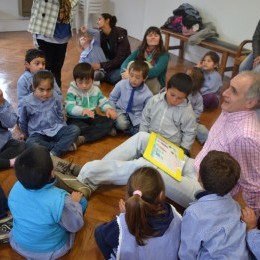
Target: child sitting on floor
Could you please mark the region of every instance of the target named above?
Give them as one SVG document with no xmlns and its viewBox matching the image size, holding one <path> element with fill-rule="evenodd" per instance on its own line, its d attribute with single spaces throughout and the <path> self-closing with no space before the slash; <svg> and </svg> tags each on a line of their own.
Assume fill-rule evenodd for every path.
<svg viewBox="0 0 260 260">
<path fill-rule="evenodd" d="M 220 89 L 223 85 L 222 78 L 218 71 L 219 62 L 219 58 L 218 54 L 212 51 L 208 51 L 204 56 L 201 61 L 201 62 L 198 66 L 203 70 L 204 76 L 204 83 L 201 89 L 201 94 L 203 98 L 204 109 L 213 108 L 217 108 L 219 104 L 219 101 Z"/>
<path fill-rule="evenodd" d="M 40 70 L 44 70 L 45 69 L 46 59 L 45 54 L 42 50 L 36 49 L 30 49 L 26 51 L 25 58 L 25 70 L 18 80 L 17 84 L 17 88 L 18 110 L 18 115 L 22 102 L 23 98 L 28 95 L 33 91 L 32 87 L 33 79 L 34 74 Z M 55 80 L 54 81 L 54 96 L 60 97 L 62 100 L 62 93 Z"/>
<path fill-rule="evenodd" d="M 188 99 L 190 102 L 192 106 L 194 113 L 195 113 L 198 124 L 196 137 L 201 144 L 204 144 L 208 136 L 208 130 L 204 125 L 200 124 L 200 116 L 203 111 L 203 99 L 201 94 L 200 91 L 202 87 L 204 81 L 204 77 L 203 72 L 199 67 L 194 67 L 190 69 L 188 69 L 186 73 L 192 78 L 193 84 L 193 88 L 191 94 L 189 94 Z"/>
<path fill-rule="evenodd" d="M 255 259 L 260 259 L 260 237 L 259 222 L 259 218 L 257 219 L 256 215 L 253 209 L 252 209 L 248 207 L 244 207 L 246 208 L 242 209 L 242 220 L 246 223 L 247 229 L 247 233 L 246 238 L 249 249 L 253 254 L 255 257 Z"/>
<path fill-rule="evenodd" d="M 102 253 L 106 259 L 177 259 L 177 257 L 180 241 L 180 235 L 181 217 L 174 207 L 165 202 L 165 188 L 164 183 L 160 174 L 155 168 L 145 167 L 137 170 L 130 176 L 127 185 L 126 201 L 120 200 L 119 205 L 121 214 L 113 221 L 103 224 L 95 229 L 95 235 L 96 241 Z"/>
<path fill-rule="evenodd" d="M 10 244 L 14 250 L 27 259 L 56 259 L 64 255 L 72 248 L 75 237 L 75 233 L 81 229 L 84 223 L 83 216 L 87 206 L 86 198 L 82 198 L 82 194 L 78 192 L 74 192 L 70 195 L 65 191 L 54 186 L 55 181 L 52 161 L 49 153 L 47 149 L 41 146 L 33 146 L 24 151 L 16 160 L 15 165 L 15 172 L 18 180 L 11 190 L 8 200 L 9 207 L 13 217 L 13 228 L 10 233 Z"/>
<path fill-rule="evenodd" d="M 107 60 L 101 47 L 100 48 L 100 44 L 93 36 L 93 32 L 92 34 L 89 30 L 85 30 L 82 37 L 80 37 L 79 41 L 79 45 L 82 51 L 80 58 L 79 63 L 99 63 L 106 62 Z M 98 81 L 102 80 L 105 76 L 105 72 L 102 68 L 100 69 L 95 71 L 94 76 L 94 81 Z"/>
<path fill-rule="evenodd" d="M 241 209 L 238 203 L 233 199 L 229 193 L 236 184 L 240 176 L 240 167 L 237 161 L 227 153 L 218 151 L 210 151 L 204 158 L 200 164 L 199 175 L 198 179 L 202 186 L 205 190 L 195 195 L 197 201 L 193 203 L 185 210 L 182 221 L 181 228 L 181 242 L 179 252 L 179 258 L 184 260 L 195 259 L 248 259 L 248 251 L 246 247 L 245 233 L 246 229 L 246 225 L 240 221 Z"/>
<path fill-rule="evenodd" d="M 52 155 L 59 156 L 68 151 L 75 151 L 82 142 L 82 138 L 78 138 L 80 130 L 77 126 L 73 125 L 68 126 L 64 120 L 63 110 L 61 100 L 53 95 L 54 82 L 54 78 L 51 72 L 44 70 L 46 71 L 38 71 L 33 78 L 33 92 L 24 98 L 22 103 L 19 121 L 20 128 L 28 138 L 25 142 L 29 145 L 38 144 L 47 148 Z"/>
<path fill-rule="evenodd" d="M 15 158 L 17 156 L 25 149 L 25 144 L 23 141 L 19 141 L 12 138 L 12 133 L 7 129 L 15 126 L 17 122 L 18 118 L 12 107 L 9 102 L 4 99 L 3 93 L 1 89 L 0 90 L 0 170 L 2 169 L 6 169 L 14 166 Z"/>
<path fill-rule="evenodd" d="M 135 61 L 130 65 L 129 72 L 129 79 L 122 80 L 116 84 L 109 97 L 110 102 L 116 110 L 118 115 L 115 124 L 116 128 L 125 132 L 131 135 L 136 134 L 139 130 L 139 126 L 141 121 L 141 117 L 143 109 L 149 98 L 153 96 L 152 92 L 149 89 L 145 83 L 149 71 L 149 67 L 146 62 L 142 61 Z"/>
<path fill-rule="evenodd" d="M 108 99 L 104 96 L 99 88 L 93 84 L 94 73 L 93 69 L 89 63 L 78 63 L 74 68 L 73 73 L 74 81 L 70 83 L 69 89 L 68 89 L 65 102 L 66 104 L 65 108 L 66 108 L 68 120 L 67 119 L 68 124 L 72 125 L 76 125 L 80 128 L 82 137 L 84 135 L 84 143 L 95 141 L 107 135 L 115 135 L 115 129 L 113 129 L 114 121 L 117 115 L 116 112 L 109 103 Z M 96 113 L 96 108 L 99 107 L 107 116 L 101 116 Z"/>
</svg>

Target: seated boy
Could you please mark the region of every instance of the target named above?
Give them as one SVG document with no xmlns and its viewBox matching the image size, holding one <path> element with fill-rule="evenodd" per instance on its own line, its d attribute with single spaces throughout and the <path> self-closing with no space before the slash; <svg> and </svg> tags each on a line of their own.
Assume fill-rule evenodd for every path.
<svg viewBox="0 0 260 260">
<path fill-rule="evenodd" d="M 25 149 L 25 144 L 23 141 L 19 141 L 12 138 L 12 135 L 8 128 L 12 128 L 16 125 L 18 118 L 12 107 L 9 102 L 4 99 L 2 90 L 0 88 L 0 169 L 6 169 L 14 166 L 15 158 L 17 156 Z"/>
<path fill-rule="evenodd" d="M 143 109 L 149 98 L 153 96 L 152 92 L 148 88 L 145 83 L 149 70 L 147 63 L 143 61 L 135 61 L 130 65 L 129 72 L 129 79 L 122 80 L 116 84 L 109 97 L 110 104 L 112 104 L 116 109 L 118 115 L 115 124 L 116 128 L 125 132 L 131 135 L 136 134 L 139 130 L 141 119 Z"/>
<path fill-rule="evenodd" d="M 181 242 L 179 252 L 179 258 L 187 260 L 192 259 L 248 259 L 248 251 L 246 247 L 245 233 L 246 229 L 246 224 L 240 221 L 241 209 L 238 203 L 234 201 L 229 193 L 236 184 L 240 176 L 240 167 L 237 161 L 227 153 L 213 150 L 206 155 L 200 164 L 199 175 L 198 179 L 205 191 L 195 194 L 197 201 L 193 203 L 185 210 L 182 221 L 181 230 Z"/>
<path fill-rule="evenodd" d="M 38 71 L 33 78 L 33 92 L 24 98 L 21 106 L 19 124 L 22 131 L 28 138 L 25 142 L 29 145 L 37 144 L 46 147 L 52 155 L 59 156 L 68 151 L 73 151 L 77 149 L 77 146 L 81 144 L 80 139 L 77 139 L 81 130 L 77 126 L 73 125 L 68 126 L 64 120 L 62 105 L 60 99 L 53 95 L 54 82 L 54 78 L 51 72 L 44 70 L 46 71 Z"/>
<path fill-rule="evenodd" d="M 195 116 L 191 106 L 187 101 L 187 97 L 192 90 L 192 81 L 190 77 L 184 73 L 177 73 L 171 77 L 168 82 L 166 92 L 160 93 L 150 98 L 144 109 L 142 121 L 139 130 L 147 132 L 139 132 L 111 151 L 101 160 L 96 160 L 85 164 L 80 171 L 74 172 L 75 165 L 63 160 L 56 160 L 54 167 L 58 171 L 69 174 L 78 175 L 77 179 L 85 185 L 89 186 L 92 192 L 101 184 L 106 184 L 125 185 L 132 172 L 141 167 L 147 166 L 156 168 L 156 166 L 144 158 L 142 156 L 145 150 L 149 140 L 150 132 L 157 132 L 177 145 L 182 147 L 188 151 L 193 143 L 196 133 L 197 125 Z M 186 171 L 182 179 L 181 183 L 176 180 L 158 168 L 166 185 L 166 196 L 174 200 L 176 197 L 176 192 L 175 188 L 178 188 L 178 196 L 186 198 L 185 192 L 182 188 L 190 178 L 195 178 L 194 173 L 190 171 Z M 196 181 L 190 188 L 192 194 L 201 187 Z"/>
<path fill-rule="evenodd" d="M 246 238 L 249 249 L 253 254 L 255 257 L 255 259 L 260 259 L 260 237 L 259 222 L 259 218 L 257 219 L 256 215 L 253 209 L 249 208 L 250 207 L 245 207 L 242 211 L 242 220 L 246 223 L 247 229 L 247 233 Z"/>
<path fill-rule="evenodd" d="M 84 143 L 95 141 L 109 134 L 113 133 L 113 127 L 114 121 L 113 121 L 116 117 L 116 112 L 109 103 L 107 98 L 104 96 L 99 88 L 93 84 L 94 73 L 93 69 L 89 63 L 78 63 L 74 68 L 73 73 L 74 81 L 70 83 L 69 89 L 68 89 L 65 102 L 66 103 L 65 107 L 67 112 L 68 121 L 67 119 L 68 124 L 72 125 L 76 125 L 80 128 L 81 132 L 81 136 L 84 136 Z M 104 112 L 106 116 L 101 116 L 96 113 L 96 108 L 99 107 L 103 113 Z"/>
<path fill-rule="evenodd" d="M 83 216 L 87 206 L 87 202 L 80 192 L 75 192 L 69 194 L 65 191 L 54 186 L 55 181 L 52 161 L 49 153 L 47 149 L 41 146 L 32 146 L 24 151 L 16 160 L 15 165 L 15 172 L 18 180 L 11 190 L 8 200 L 8 204 L 13 217 L 13 228 L 10 233 L 10 243 L 13 249 L 27 259 L 56 259 L 67 253 L 72 248 L 75 238 L 75 233 L 81 229 L 84 225 Z"/>
<path fill-rule="evenodd" d="M 79 45 L 82 51 L 80 58 L 79 63 L 97 63 L 106 62 L 107 60 L 103 51 L 101 47 L 100 48 L 100 43 L 93 37 L 93 33 L 92 33 L 88 30 L 86 30 L 83 35 L 79 40 Z M 105 76 L 105 72 L 102 68 L 100 69 L 95 71 L 94 76 L 94 81 L 98 81 L 102 80 Z"/>
<path fill-rule="evenodd" d="M 42 50 L 36 49 L 30 49 L 26 51 L 25 60 L 25 70 L 18 80 L 17 85 L 17 90 L 18 108 L 18 112 L 19 116 L 20 107 L 22 103 L 22 99 L 33 91 L 32 87 L 33 79 L 34 74 L 40 70 L 44 70 L 45 68 L 45 63 L 46 61 L 45 54 Z M 62 93 L 55 80 L 54 81 L 54 95 L 60 97 L 62 100 Z"/>
</svg>

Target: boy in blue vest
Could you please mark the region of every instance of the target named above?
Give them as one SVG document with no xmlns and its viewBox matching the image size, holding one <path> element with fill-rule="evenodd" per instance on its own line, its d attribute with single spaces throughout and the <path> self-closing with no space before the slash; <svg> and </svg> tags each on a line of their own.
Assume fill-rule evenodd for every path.
<svg viewBox="0 0 260 260">
<path fill-rule="evenodd" d="M 87 206 L 87 202 L 80 192 L 74 192 L 70 194 L 65 191 L 54 186 L 55 181 L 52 161 L 49 153 L 47 149 L 41 146 L 32 146 L 23 152 L 15 161 L 15 172 L 18 180 L 13 187 L 9 195 L 8 204 L 14 220 L 12 229 L 10 233 L 10 243 L 13 249 L 27 259 L 56 259 L 67 253 L 71 248 L 74 242 L 76 232 L 80 230 L 84 224 L 83 215 Z"/>
<path fill-rule="evenodd" d="M 205 156 L 200 165 L 198 181 L 199 180 L 204 190 L 194 195 L 197 201 L 193 203 L 185 210 L 182 221 L 181 228 L 181 240 L 179 252 L 179 258 L 184 260 L 195 259 L 249 259 L 248 251 L 246 247 L 246 224 L 240 221 L 241 209 L 238 203 L 231 197 L 230 192 L 236 184 L 240 176 L 240 164 L 231 156 L 228 153 L 212 150 Z"/>
</svg>

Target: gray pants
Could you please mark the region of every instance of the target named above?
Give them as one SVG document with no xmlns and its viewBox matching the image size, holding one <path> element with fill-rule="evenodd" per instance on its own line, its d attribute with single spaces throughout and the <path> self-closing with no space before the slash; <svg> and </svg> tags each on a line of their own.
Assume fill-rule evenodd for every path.
<svg viewBox="0 0 260 260">
<path fill-rule="evenodd" d="M 90 183 L 96 185 L 106 184 L 125 185 L 127 182 L 131 174 L 137 169 L 147 166 L 157 168 L 161 174 L 166 186 L 166 196 L 176 202 L 183 207 L 187 207 L 194 199 L 194 193 L 202 189 L 197 180 L 197 174 L 193 165 L 193 159 L 186 157 L 186 161 L 182 173 L 183 174 L 181 182 L 179 182 L 142 157 L 142 155 L 147 145 L 150 134 L 145 132 L 139 132 L 110 152 L 101 160 L 96 160 L 85 164 L 79 173 L 78 180 L 84 183 Z"/>
</svg>

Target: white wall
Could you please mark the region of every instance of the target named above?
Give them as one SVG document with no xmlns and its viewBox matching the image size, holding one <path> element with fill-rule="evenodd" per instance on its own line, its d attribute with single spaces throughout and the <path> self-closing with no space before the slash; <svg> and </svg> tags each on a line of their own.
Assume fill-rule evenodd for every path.
<svg viewBox="0 0 260 260">
<path fill-rule="evenodd" d="M 221 39 L 231 43 L 238 44 L 245 39 L 251 39 L 254 31 L 259 19 L 260 4 L 260 0 L 251 0 L 247 1 L 243 0 L 189 0 L 184 1 L 178 0 L 174 1 L 170 0 L 104 0 L 104 12 L 108 12 L 117 16 L 118 20 L 118 25 L 127 29 L 130 36 L 136 37 L 141 40 L 145 31 L 149 26 L 154 25 L 159 27 L 164 24 L 167 18 L 172 15 L 172 11 L 184 2 L 191 3 L 200 13 L 204 22 L 212 22 L 216 27 Z M 18 15 L 18 6 L 19 0 L 0 0 L 0 31 L 23 30 L 27 29 L 28 21 Z M 185 58 L 197 63 L 206 50 L 196 46 L 187 48 Z"/>
<path fill-rule="evenodd" d="M 154 25 L 159 27 L 164 24 L 167 18 L 172 15 L 172 11 L 185 2 L 189 3 L 195 7 L 200 13 L 203 19 L 203 22 L 212 22 L 216 27 L 220 37 L 218 38 L 231 43 L 238 44 L 245 39 L 251 39 L 257 24 L 259 20 L 260 2 L 259 0 L 251 0 L 247 1 L 243 0 L 190 0 L 183 1 L 179 0 L 171 1 L 173 0 L 130 0 L 107 0 L 107 10 L 118 17 L 118 24 L 128 29 L 128 34 L 141 40 L 145 31 L 149 26 Z M 185 58 L 194 62 L 198 62 L 206 50 L 196 46 L 194 47 L 188 47 L 186 51 Z"/>
</svg>

